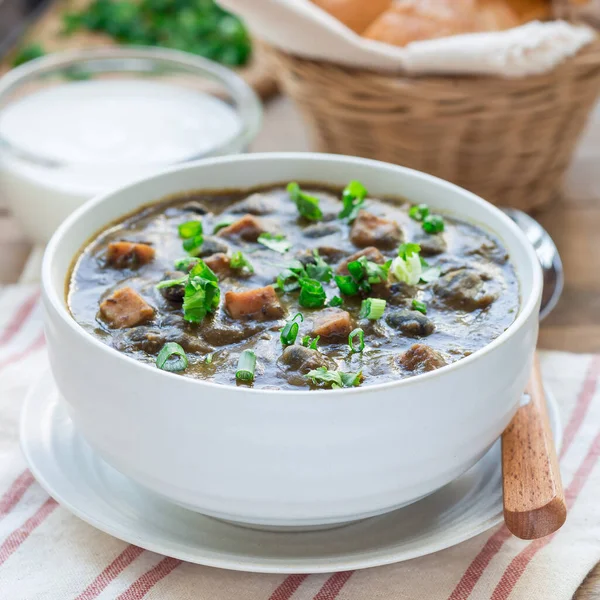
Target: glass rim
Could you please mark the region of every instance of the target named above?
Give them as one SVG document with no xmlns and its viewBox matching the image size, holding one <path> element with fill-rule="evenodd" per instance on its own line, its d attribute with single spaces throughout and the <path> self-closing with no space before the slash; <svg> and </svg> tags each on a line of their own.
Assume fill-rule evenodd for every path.
<svg viewBox="0 0 600 600">
<path fill-rule="evenodd" d="M 152 73 L 144 64 L 144 61 L 178 68 L 183 73 L 211 78 L 224 86 L 236 103 L 236 113 L 240 120 L 240 130 L 236 135 L 207 151 L 178 160 L 156 163 L 157 167 L 167 167 L 213 156 L 237 153 L 253 141 L 261 127 L 263 110 L 260 100 L 253 88 L 231 69 L 202 57 L 177 50 L 147 46 L 129 46 L 59 51 L 30 61 L 11 70 L 0 78 L 0 114 L 3 110 L 2 102 L 12 93 L 25 84 L 43 75 L 51 75 L 54 71 L 80 66 L 93 73 Z M 77 164 L 71 161 L 55 160 L 22 148 L 0 136 L 0 152 L 4 150 L 18 158 L 34 164 L 48 168 L 68 167 Z M 98 62 L 95 69 L 88 63 Z"/>
</svg>

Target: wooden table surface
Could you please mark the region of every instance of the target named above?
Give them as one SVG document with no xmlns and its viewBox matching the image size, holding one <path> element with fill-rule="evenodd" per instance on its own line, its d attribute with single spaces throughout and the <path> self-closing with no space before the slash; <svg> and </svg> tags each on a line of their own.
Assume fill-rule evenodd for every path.
<svg viewBox="0 0 600 600">
<path fill-rule="evenodd" d="M 540 348 L 576 352 L 600 352 L 600 167 L 600 106 L 593 117 L 567 177 L 563 195 L 553 204 L 535 215 L 556 241 L 563 260 L 566 276 L 565 290 L 557 307 L 541 326 L 540 337 Z M 310 149 L 310 142 L 307 138 L 301 120 L 289 102 L 283 98 L 276 98 L 267 105 L 263 130 L 253 145 L 252 151 L 302 151 Z M 32 246 L 23 238 L 18 225 L 3 205 L 0 197 L 0 284 L 17 282 Z M 600 566 L 590 574 L 575 596 L 576 600 L 600 600 Z"/>
</svg>

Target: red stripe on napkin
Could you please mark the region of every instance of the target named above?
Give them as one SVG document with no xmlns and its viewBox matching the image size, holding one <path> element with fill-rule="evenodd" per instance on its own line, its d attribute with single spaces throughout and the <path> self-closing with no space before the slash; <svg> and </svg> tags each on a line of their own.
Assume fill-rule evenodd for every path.
<svg viewBox="0 0 600 600">
<path fill-rule="evenodd" d="M 8 325 L 5 329 L 0 337 L 0 345 L 7 344 L 20 330 L 33 310 L 38 300 L 40 294 L 39 289 L 29 297 L 24 303 L 20 305 L 18 309 Z"/>
<path fill-rule="evenodd" d="M 14 506 L 18 503 L 27 490 L 35 480 L 29 470 L 26 470 L 16 479 L 8 490 L 0 499 L 0 519 L 10 512 Z"/>
<path fill-rule="evenodd" d="M 125 592 L 118 596 L 117 600 L 139 600 L 145 596 L 151 589 L 157 583 L 165 577 L 178 566 L 183 562 L 175 558 L 166 557 L 151 569 L 138 578 Z"/>
<path fill-rule="evenodd" d="M 534 541 L 530 544 L 513 559 L 502 576 L 492 595 L 490 600 L 506 600 L 509 596 L 528 565 L 538 551 L 550 543 L 556 534 Z M 571 508 L 589 477 L 600 455 L 600 432 L 596 437 L 585 458 L 575 475 L 572 482 L 565 492 L 567 505 Z"/>
<path fill-rule="evenodd" d="M 308 576 L 305 574 L 289 575 L 274 591 L 269 598 L 269 600 L 289 600 L 302 583 Z"/>
<path fill-rule="evenodd" d="M 30 345 L 20 352 L 14 354 L 10 356 L 6 359 L 0 363 L 0 371 L 6 367 L 12 364 L 21 360 L 27 356 L 31 353 L 45 345 L 45 338 L 43 332 L 40 333 L 34 340 Z"/>
<path fill-rule="evenodd" d="M 12 532 L 0 547 L 0 566 L 22 545 L 30 535 L 54 510 L 57 506 L 56 501 L 52 498 L 48 498 L 36 513 L 19 528 Z"/>
<path fill-rule="evenodd" d="M 130 545 L 113 560 L 94 580 L 75 600 L 93 600 L 126 568 L 145 550 L 134 545 Z"/>
<path fill-rule="evenodd" d="M 344 572 L 339 572 L 332 575 L 324 584 L 317 594 L 315 595 L 313 600 L 335 600 L 345 584 L 350 578 L 355 571 L 346 571 Z"/>
<path fill-rule="evenodd" d="M 482 549 L 469 566 L 450 596 L 447 600 L 464 600 L 468 598 L 494 556 L 499 552 L 503 545 L 512 535 L 507 527 L 503 526 L 490 537 Z M 596 389 L 598 376 L 600 372 L 600 356 L 594 356 L 590 363 L 586 376 L 577 400 L 576 406 L 564 431 L 562 448 L 560 453 L 561 457 L 566 453 L 573 441 L 584 419 Z"/>
</svg>

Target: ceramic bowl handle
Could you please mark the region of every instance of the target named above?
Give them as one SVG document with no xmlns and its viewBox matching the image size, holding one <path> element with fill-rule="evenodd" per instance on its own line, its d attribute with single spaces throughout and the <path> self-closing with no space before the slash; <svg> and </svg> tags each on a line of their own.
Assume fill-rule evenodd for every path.
<svg viewBox="0 0 600 600">
<path fill-rule="evenodd" d="M 530 379 L 526 391 L 530 397 L 529 403 L 521 407 L 502 436 L 502 451 L 504 518 L 508 529 L 516 536 L 523 539 L 537 539 L 548 535 L 558 530 L 565 522 L 567 511 L 557 456 L 549 421 L 539 362 L 536 354 Z"/>
</svg>

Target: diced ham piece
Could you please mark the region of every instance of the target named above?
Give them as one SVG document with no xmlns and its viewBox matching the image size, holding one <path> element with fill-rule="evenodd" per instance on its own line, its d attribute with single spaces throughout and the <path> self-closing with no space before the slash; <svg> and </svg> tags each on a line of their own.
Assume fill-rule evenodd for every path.
<svg viewBox="0 0 600 600">
<path fill-rule="evenodd" d="M 239 292 L 231 291 L 225 293 L 225 307 L 232 318 L 237 319 L 246 317 L 258 320 L 264 320 L 279 319 L 284 316 L 284 310 L 274 289 L 271 285 L 264 287 Z"/>
<path fill-rule="evenodd" d="M 260 221 L 255 216 L 247 214 L 230 225 L 220 230 L 217 235 L 221 237 L 231 238 L 232 237 L 238 237 L 246 241 L 250 241 L 255 242 L 261 233 L 265 231 Z"/>
<path fill-rule="evenodd" d="M 115 328 L 126 328 L 133 327 L 151 319 L 154 315 L 154 310 L 136 291 L 129 287 L 125 287 L 115 291 L 112 295 L 104 300 L 100 305 L 100 313 L 103 319 L 110 325 Z"/>
<path fill-rule="evenodd" d="M 400 362 L 403 367 L 411 371 L 423 372 L 424 371 L 431 371 L 446 365 L 447 364 L 443 356 L 438 352 L 432 348 L 424 344 L 415 344 L 404 353 L 400 358 Z"/>
<path fill-rule="evenodd" d="M 401 229 L 395 221 L 376 216 L 364 210 L 360 210 L 355 220 L 350 232 L 350 240 L 357 246 L 361 247 L 374 246 L 380 248 L 390 249 L 399 245 L 403 238 Z"/>
<path fill-rule="evenodd" d="M 106 260 L 108 264 L 116 268 L 131 268 L 146 264 L 152 261 L 155 255 L 155 250 L 149 244 L 122 241 L 118 242 L 112 242 L 108 244 Z"/>
<path fill-rule="evenodd" d="M 326 340 L 341 339 L 347 338 L 352 330 L 352 325 L 349 313 L 339 308 L 327 308 L 316 314 L 314 318 L 312 334 L 316 336 L 320 336 Z"/>
<path fill-rule="evenodd" d="M 337 267 L 337 271 L 339 274 L 348 275 L 349 272 L 347 267 L 349 263 L 357 260 L 363 256 L 366 256 L 369 261 L 379 264 L 385 263 L 385 258 L 377 248 L 371 246 L 364 249 L 353 254 L 347 258 Z"/>
<path fill-rule="evenodd" d="M 204 259 L 205 264 L 218 276 L 225 277 L 230 274 L 230 258 L 226 254 L 222 253 L 216 253 Z"/>
</svg>

